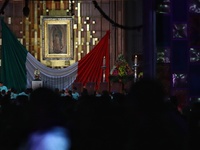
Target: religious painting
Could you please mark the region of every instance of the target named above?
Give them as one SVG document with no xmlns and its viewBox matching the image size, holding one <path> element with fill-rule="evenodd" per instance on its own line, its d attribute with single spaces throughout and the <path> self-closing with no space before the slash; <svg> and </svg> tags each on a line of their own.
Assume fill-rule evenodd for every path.
<svg viewBox="0 0 200 150">
<path fill-rule="evenodd" d="M 60 60 L 66 59 L 70 60 L 73 59 L 73 35 L 72 30 L 73 32 L 72 23 L 72 18 L 68 17 L 50 17 L 46 16 L 48 17 L 41 17 L 42 26 L 41 30 L 42 36 L 42 60 L 57 60 L 62 59 Z"/>
<path fill-rule="evenodd" d="M 66 40 L 66 33 L 67 33 L 66 29 L 66 25 L 56 25 L 52 24 L 54 25 L 49 25 L 48 28 L 49 37 L 47 43 L 48 43 L 47 46 L 49 46 L 48 49 L 48 53 L 51 54 L 65 54 L 67 53 Z"/>
</svg>

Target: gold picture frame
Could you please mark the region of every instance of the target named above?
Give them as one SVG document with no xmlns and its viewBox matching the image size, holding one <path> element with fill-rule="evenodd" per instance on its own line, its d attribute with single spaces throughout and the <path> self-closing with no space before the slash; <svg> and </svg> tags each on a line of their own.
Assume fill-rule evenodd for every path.
<svg viewBox="0 0 200 150">
<path fill-rule="evenodd" d="M 48 62 L 52 62 L 55 60 L 65 61 L 69 61 L 74 59 L 73 45 L 73 32 L 72 21 L 73 21 L 71 17 L 57 17 L 59 16 L 53 17 L 45 16 L 41 16 L 41 20 L 42 28 L 41 26 L 42 46 L 41 57 L 42 61 L 46 63 Z"/>
</svg>

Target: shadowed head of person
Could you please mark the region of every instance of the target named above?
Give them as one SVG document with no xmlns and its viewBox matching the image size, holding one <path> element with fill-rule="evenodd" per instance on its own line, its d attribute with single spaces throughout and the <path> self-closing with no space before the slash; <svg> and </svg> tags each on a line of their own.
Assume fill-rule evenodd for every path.
<svg viewBox="0 0 200 150">
<path fill-rule="evenodd" d="M 30 124 L 33 128 L 38 129 L 49 128 L 49 127 L 62 125 L 64 123 L 63 119 L 64 119 L 62 114 L 61 107 L 60 98 L 58 94 L 59 93 L 57 93 L 51 89 L 43 87 L 42 87 L 33 91 L 30 96 L 30 99 L 27 112 L 29 122 L 31 122 Z"/>
<path fill-rule="evenodd" d="M 158 80 L 157 79 L 149 78 L 143 78 L 136 82 L 131 86 L 129 94 L 129 99 L 131 103 L 136 109 L 145 110 L 158 110 L 163 108 L 165 101 L 165 93 L 163 84 Z"/>
</svg>

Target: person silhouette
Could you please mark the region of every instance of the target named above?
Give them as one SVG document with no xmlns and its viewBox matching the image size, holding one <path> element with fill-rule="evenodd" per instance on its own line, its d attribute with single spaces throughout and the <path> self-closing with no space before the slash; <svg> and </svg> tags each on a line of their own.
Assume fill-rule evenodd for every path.
<svg viewBox="0 0 200 150">
<path fill-rule="evenodd" d="M 71 145 L 71 141 L 70 136 L 69 129 L 67 125 L 67 120 L 62 112 L 63 111 L 61 105 L 62 105 L 60 97 L 60 95 L 53 90 L 45 87 L 41 87 L 36 89 L 30 94 L 30 99 L 25 111 L 24 122 L 26 122 L 26 127 L 23 128 L 26 132 L 26 136 L 27 138 L 23 141 L 25 141 L 22 146 L 21 144 L 21 149 L 39 149 L 58 150 L 56 149 L 63 150 L 69 150 Z"/>
<path fill-rule="evenodd" d="M 132 84 L 130 91 L 128 95 L 128 104 L 130 124 L 130 136 L 132 148 L 136 150 L 143 150 L 147 148 L 149 149 L 166 150 L 189 150 L 189 129 L 188 122 L 174 109 L 169 109 L 166 103 L 166 96 L 164 85 L 159 80 L 151 78 L 143 78 Z"/>
</svg>

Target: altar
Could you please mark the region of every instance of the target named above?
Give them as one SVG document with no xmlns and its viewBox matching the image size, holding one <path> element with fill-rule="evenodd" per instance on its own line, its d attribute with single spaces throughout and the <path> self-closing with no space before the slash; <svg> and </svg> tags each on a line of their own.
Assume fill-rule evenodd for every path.
<svg viewBox="0 0 200 150">
<path fill-rule="evenodd" d="M 134 56 L 134 66 L 136 67 L 132 68 L 130 67 L 123 54 L 120 54 L 117 59 L 115 63 L 115 64 L 111 70 L 110 77 L 109 75 L 110 85 L 110 92 L 115 93 L 115 92 L 119 93 L 128 92 L 132 84 L 137 78 L 137 68 L 138 64 L 137 59 L 137 55 Z"/>
</svg>

